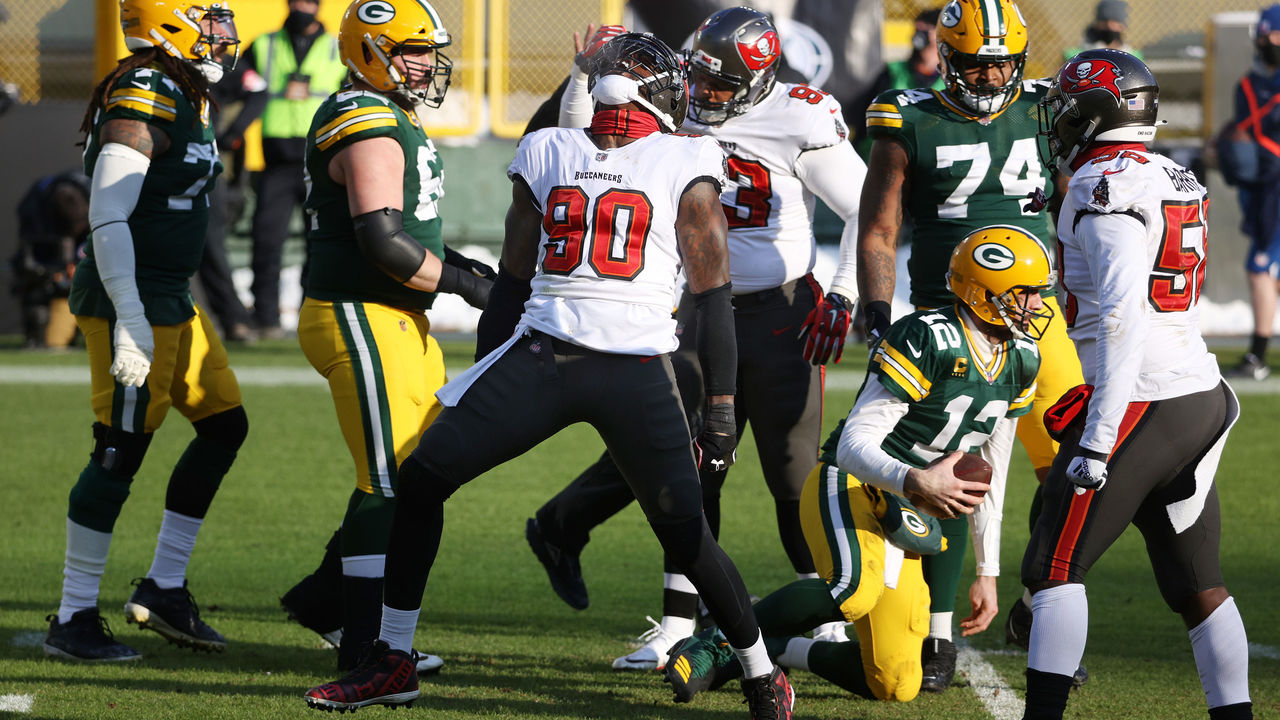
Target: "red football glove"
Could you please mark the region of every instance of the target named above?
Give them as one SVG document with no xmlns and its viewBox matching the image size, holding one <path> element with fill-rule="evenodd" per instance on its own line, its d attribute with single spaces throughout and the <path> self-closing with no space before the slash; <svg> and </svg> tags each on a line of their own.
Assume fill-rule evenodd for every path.
<svg viewBox="0 0 1280 720">
<path fill-rule="evenodd" d="M 604 25 L 599 28 L 586 42 L 583 48 L 575 57 L 575 62 L 581 71 L 588 72 L 591 59 L 610 39 L 628 31 L 621 25 Z"/>
<path fill-rule="evenodd" d="M 849 329 L 852 312 L 852 305 L 848 299 L 838 293 L 830 292 L 810 312 L 801 328 L 801 336 L 808 334 L 804 350 L 804 358 L 814 364 L 838 363 L 842 356 L 843 348 Z"/>
</svg>

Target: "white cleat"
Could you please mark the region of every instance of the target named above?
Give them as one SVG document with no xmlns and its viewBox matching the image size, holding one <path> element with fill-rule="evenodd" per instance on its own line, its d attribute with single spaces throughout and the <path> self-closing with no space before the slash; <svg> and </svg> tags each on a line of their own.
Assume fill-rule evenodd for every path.
<svg viewBox="0 0 1280 720">
<path fill-rule="evenodd" d="M 680 638 L 664 630 L 660 624 L 651 617 L 646 617 L 654 626 L 631 642 L 634 646 L 638 646 L 637 650 L 627 655 L 615 659 L 612 664 L 613 670 L 628 670 L 645 671 L 662 670 L 665 666 L 671 648 Z"/>
<path fill-rule="evenodd" d="M 416 660 L 416 673 L 421 676 L 432 675 L 439 673 L 444 663 L 442 657 L 424 653 L 414 650 L 413 653 Z"/>
</svg>

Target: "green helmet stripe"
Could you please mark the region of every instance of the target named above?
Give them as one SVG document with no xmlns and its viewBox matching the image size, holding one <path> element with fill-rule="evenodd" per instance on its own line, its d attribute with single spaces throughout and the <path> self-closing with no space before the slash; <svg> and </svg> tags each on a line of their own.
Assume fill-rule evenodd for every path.
<svg viewBox="0 0 1280 720">
<path fill-rule="evenodd" d="M 987 38 L 987 44 L 995 46 L 1003 45 L 1003 34 L 1002 29 L 1004 25 L 1003 8 L 1000 0 L 982 0 L 982 18 L 983 22 L 982 35 Z"/>
</svg>

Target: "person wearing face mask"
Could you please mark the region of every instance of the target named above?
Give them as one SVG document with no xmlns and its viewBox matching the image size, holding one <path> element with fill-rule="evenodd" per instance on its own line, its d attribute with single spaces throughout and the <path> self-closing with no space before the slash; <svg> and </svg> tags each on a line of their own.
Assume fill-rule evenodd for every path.
<svg viewBox="0 0 1280 720">
<path fill-rule="evenodd" d="M 1266 354 L 1275 318 L 1280 280 L 1280 182 L 1280 96 L 1280 4 L 1274 4 L 1262 11 L 1255 31 L 1256 57 L 1254 66 L 1236 85 L 1233 117 L 1220 132 L 1218 145 L 1219 163 L 1227 182 L 1236 185 L 1242 217 L 1241 229 L 1250 239 L 1250 247 L 1245 257 L 1254 323 L 1249 349 L 1229 373 L 1229 377 L 1250 380 L 1262 380 L 1270 375 Z"/>
<path fill-rule="evenodd" d="M 318 0 L 288 0 L 288 14 L 281 29 L 256 39 L 244 54 L 249 67 L 265 80 L 268 100 L 261 114 L 264 167 L 253 184 L 257 202 L 252 220 L 252 269 L 253 319 L 263 338 L 279 338 L 284 334 L 280 326 L 280 276 L 284 246 L 292 217 L 305 198 L 303 171 L 305 140 L 312 117 L 325 99 L 340 88 L 348 72 L 339 54 L 337 36 L 327 32 L 316 16 L 320 6 Z"/>
<path fill-rule="evenodd" d="M 1096 7 L 1094 21 L 1084 28 L 1082 45 L 1066 49 L 1063 55 L 1063 60 L 1068 60 L 1083 51 L 1102 48 L 1121 50 L 1140 59 L 1143 57 L 1141 52 L 1127 43 L 1126 39 L 1129 14 L 1129 4 L 1123 0 L 1100 0 Z"/>
</svg>

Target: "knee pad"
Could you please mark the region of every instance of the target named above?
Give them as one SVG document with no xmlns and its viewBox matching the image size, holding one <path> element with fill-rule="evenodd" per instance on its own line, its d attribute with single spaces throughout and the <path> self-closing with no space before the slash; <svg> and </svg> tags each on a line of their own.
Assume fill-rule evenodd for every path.
<svg viewBox="0 0 1280 720">
<path fill-rule="evenodd" d="M 123 478 L 131 479 L 139 469 L 152 439 L 152 433 L 130 433 L 99 423 L 94 423 L 93 430 L 95 446 L 92 456 L 94 463 L 111 474 Z"/>
<path fill-rule="evenodd" d="M 99 532 L 111 533 L 123 505 L 130 493 L 130 482 L 132 478 L 115 474 L 105 469 L 95 461 L 91 461 L 83 471 L 70 492 L 68 500 L 68 518 L 75 523 Z"/>
<path fill-rule="evenodd" d="M 248 428 L 247 416 L 242 406 L 238 406 L 232 409 L 216 414 L 193 423 L 196 433 L 203 438 L 214 442 L 233 452 L 238 450 L 247 436 Z"/>
</svg>

